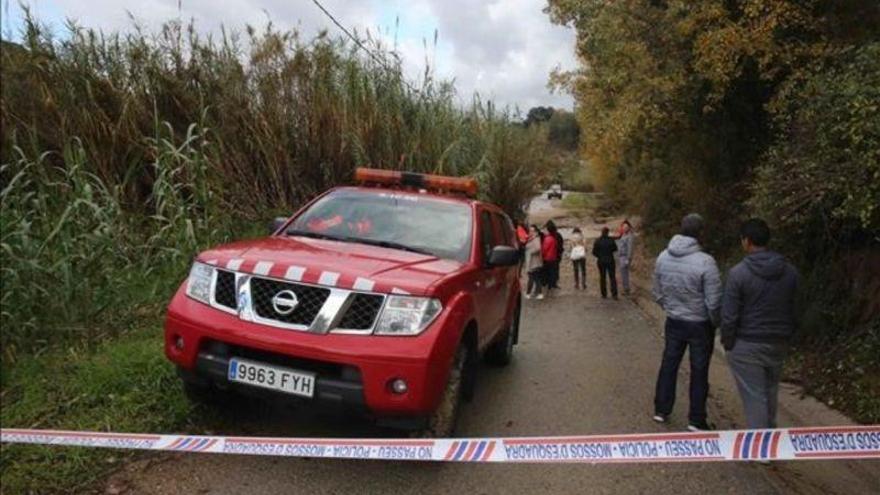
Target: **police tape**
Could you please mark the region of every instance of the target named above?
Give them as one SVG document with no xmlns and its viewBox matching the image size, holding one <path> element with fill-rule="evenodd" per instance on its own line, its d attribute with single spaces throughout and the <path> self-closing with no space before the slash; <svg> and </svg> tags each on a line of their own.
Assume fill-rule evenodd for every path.
<svg viewBox="0 0 880 495">
<path fill-rule="evenodd" d="M 447 462 L 590 463 L 686 462 L 845 459 L 880 459 L 880 425 L 865 426 L 800 428 L 612 435 L 450 439 L 375 439 L 285 438 L 116 433 L 0 428 L 0 443 L 88 447 L 160 451 L 318 458 L 434 461 Z"/>
</svg>

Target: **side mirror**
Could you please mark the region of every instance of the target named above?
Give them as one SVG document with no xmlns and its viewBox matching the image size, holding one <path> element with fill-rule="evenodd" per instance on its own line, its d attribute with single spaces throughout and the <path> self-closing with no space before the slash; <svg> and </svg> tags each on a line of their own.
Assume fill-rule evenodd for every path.
<svg viewBox="0 0 880 495">
<path fill-rule="evenodd" d="M 496 246 L 491 250 L 488 261 L 488 265 L 493 267 L 500 266 L 512 266 L 517 264 L 520 260 L 519 252 L 516 248 L 502 245 L 503 246 Z"/>
<path fill-rule="evenodd" d="M 269 235 L 273 234 L 279 230 L 287 221 L 289 219 L 286 217 L 277 217 L 269 223 Z"/>
</svg>

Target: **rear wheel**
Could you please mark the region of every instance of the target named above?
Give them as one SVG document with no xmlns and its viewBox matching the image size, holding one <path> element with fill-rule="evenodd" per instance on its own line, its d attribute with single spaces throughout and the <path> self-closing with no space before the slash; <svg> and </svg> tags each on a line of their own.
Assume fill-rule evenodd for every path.
<svg viewBox="0 0 880 495">
<path fill-rule="evenodd" d="M 500 366 L 506 366 L 512 361 L 514 346 L 517 342 L 520 318 L 520 305 L 517 304 L 511 324 L 502 338 L 492 344 L 486 352 L 486 360 L 488 363 Z"/>
</svg>

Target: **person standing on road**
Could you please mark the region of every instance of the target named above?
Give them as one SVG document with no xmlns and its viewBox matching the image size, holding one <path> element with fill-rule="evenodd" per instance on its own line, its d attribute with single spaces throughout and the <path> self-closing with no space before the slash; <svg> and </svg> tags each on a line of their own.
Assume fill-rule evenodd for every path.
<svg viewBox="0 0 880 495">
<path fill-rule="evenodd" d="M 522 277 L 522 272 L 525 262 L 525 247 L 529 239 L 529 233 L 524 221 L 518 220 L 516 222 L 516 237 L 518 242 L 518 246 L 520 262 L 519 267 L 520 267 L 519 274 Z"/>
<path fill-rule="evenodd" d="M 592 251 L 593 256 L 597 258 L 597 266 L 600 277 L 600 290 L 602 298 L 607 298 L 607 294 L 606 279 L 610 279 L 610 286 L 613 299 L 618 299 L 618 294 L 615 265 L 614 254 L 617 250 L 617 246 L 614 240 L 610 237 L 608 228 L 604 227 L 601 232 L 601 235 L 594 243 Z"/>
<path fill-rule="evenodd" d="M 654 421 L 666 424 L 674 406 L 678 370 L 685 351 L 689 347 L 691 372 L 689 398 L 690 402 L 688 430 L 695 431 L 712 429 L 707 420 L 706 403 L 709 388 L 708 379 L 709 367 L 714 344 L 714 333 L 719 321 L 722 290 L 720 275 L 714 258 L 701 250 L 700 240 L 703 229 L 703 220 L 700 215 L 693 213 L 683 217 L 680 234 L 673 236 L 665 250 L 657 258 L 653 279 L 653 297 L 666 313 L 664 350 L 656 384 Z"/>
<path fill-rule="evenodd" d="M 727 359 L 744 406 L 747 428 L 752 429 L 776 428 L 778 388 L 784 359 L 787 353 L 788 344 L 796 329 L 795 300 L 799 279 L 798 271 L 780 254 L 766 248 L 771 235 L 768 225 L 761 219 L 750 219 L 742 225 L 740 232 L 742 247 L 748 255 L 729 271 L 722 306 L 721 341 L 727 352 Z"/>
<path fill-rule="evenodd" d="M 580 228 L 574 228 L 571 239 L 571 250 L 569 255 L 573 265 L 575 289 L 586 289 L 586 247 L 584 237 Z"/>
<path fill-rule="evenodd" d="M 525 246 L 529 239 L 530 238 L 529 231 L 524 221 L 516 221 L 516 234 L 518 242 L 521 246 Z"/>
<path fill-rule="evenodd" d="M 534 295 L 539 300 L 545 298 L 541 287 L 544 285 L 543 276 L 543 266 L 542 243 L 543 235 L 537 225 L 532 225 L 530 229 L 530 234 L 525 245 L 525 266 L 528 277 L 527 289 L 525 297 L 529 299 Z"/>
<path fill-rule="evenodd" d="M 628 220 L 624 220 L 620 228 L 621 233 L 616 241 L 618 250 L 619 266 L 623 291 L 623 294 L 627 296 L 630 295 L 630 282 L 629 278 L 631 261 L 632 261 L 634 237 L 632 233 L 632 226 Z"/>
<path fill-rule="evenodd" d="M 543 237 L 542 242 L 543 280 L 547 289 L 547 294 L 550 295 L 552 289 L 556 288 L 558 280 L 559 268 L 559 257 L 558 244 L 555 225 L 551 222 L 546 223 L 548 232 Z"/>
<path fill-rule="evenodd" d="M 553 221 L 549 220 L 546 224 L 547 234 L 544 239 L 546 243 L 546 237 L 553 237 L 553 244 L 555 251 L 555 255 L 551 255 L 552 259 L 548 258 L 547 252 L 544 259 L 547 276 L 548 289 L 559 289 L 559 272 L 560 264 L 564 250 L 564 240 Z"/>
</svg>

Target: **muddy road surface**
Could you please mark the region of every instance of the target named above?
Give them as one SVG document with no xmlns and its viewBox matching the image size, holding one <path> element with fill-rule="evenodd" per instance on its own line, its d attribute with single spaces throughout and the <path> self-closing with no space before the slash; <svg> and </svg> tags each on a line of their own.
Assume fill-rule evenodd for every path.
<svg viewBox="0 0 880 495">
<path fill-rule="evenodd" d="M 192 493 L 217 494 L 401 494 L 588 493 L 633 494 L 740 493 L 757 494 L 792 493 L 875 493 L 880 487 L 870 464 L 817 461 L 766 466 L 738 463 L 602 465 L 495 465 L 304 459 L 198 454 L 160 454 L 143 458 L 113 475 L 105 484 L 106 493 L 163 494 Z M 525 301 L 520 340 L 513 362 L 506 369 L 481 365 L 475 398 L 463 408 L 457 433 L 462 437 L 637 433 L 682 431 L 686 428 L 687 374 L 682 372 L 675 411 L 668 426 L 652 422 L 654 384 L 662 346 L 658 320 L 631 300 L 603 300 L 596 294 L 595 267 L 588 267 L 588 291 L 574 291 L 570 268 L 564 263 L 560 293 L 549 299 Z M 240 404 L 224 415 L 223 427 L 210 433 L 234 435 L 363 437 L 389 435 L 366 422 L 351 419 L 319 416 L 287 407 L 275 408 L 259 403 Z M 740 416 L 739 405 L 722 356 L 714 356 L 710 414 L 721 428 L 735 427 Z M 782 417 L 783 426 L 792 425 L 792 420 Z"/>
</svg>

